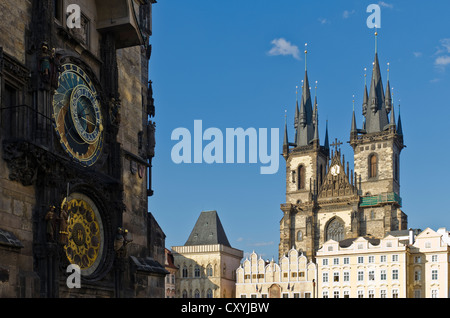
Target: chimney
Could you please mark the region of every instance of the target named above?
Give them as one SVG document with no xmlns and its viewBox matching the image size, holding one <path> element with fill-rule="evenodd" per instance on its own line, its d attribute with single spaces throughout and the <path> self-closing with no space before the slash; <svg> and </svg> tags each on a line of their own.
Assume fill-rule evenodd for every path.
<svg viewBox="0 0 450 318">
<path fill-rule="evenodd" d="M 414 234 L 414 230 L 410 228 L 409 231 L 409 245 L 413 245 L 415 240 Z"/>
</svg>

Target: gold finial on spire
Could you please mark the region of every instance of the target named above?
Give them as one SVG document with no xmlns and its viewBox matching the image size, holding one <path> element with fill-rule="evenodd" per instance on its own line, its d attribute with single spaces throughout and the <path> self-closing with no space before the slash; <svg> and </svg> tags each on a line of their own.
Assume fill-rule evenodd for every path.
<svg viewBox="0 0 450 318">
<path fill-rule="evenodd" d="M 377 45 L 378 46 L 377 40 L 378 36 L 377 27 L 375 24 L 375 52 L 377 55 L 377 47 L 378 49 Z"/>
<path fill-rule="evenodd" d="M 308 51 L 307 50 L 307 45 L 309 44 L 305 43 L 305 52 L 304 50 L 305 56 L 305 72 L 307 69 L 307 55 Z"/>
<path fill-rule="evenodd" d="M 389 82 L 390 68 L 390 64 L 388 61 L 387 65 L 388 69 L 387 67 L 387 79 Z"/>
<path fill-rule="evenodd" d="M 355 95 L 353 95 L 353 111 L 355 111 Z"/>
<path fill-rule="evenodd" d="M 364 68 L 365 75 L 364 73 L 365 81 L 365 85 L 367 85 L 367 68 Z"/>
</svg>

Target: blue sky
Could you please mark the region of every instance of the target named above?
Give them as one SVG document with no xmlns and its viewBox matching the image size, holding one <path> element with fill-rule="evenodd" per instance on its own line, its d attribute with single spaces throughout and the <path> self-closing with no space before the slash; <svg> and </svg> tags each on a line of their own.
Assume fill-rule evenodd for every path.
<svg viewBox="0 0 450 318">
<path fill-rule="evenodd" d="M 296 87 L 301 85 L 305 69 L 304 46 L 308 42 L 308 71 L 311 87 L 317 80 L 321 144 L 325 133 L 325 121 L 329 121 L 330 139 L 344 142 L 342 150 L 347 160 L 353 157 L 353 151 L 348 144 L 354 95 L 359 129 L 362 122 L 362 99 L 365 67 L 370 77 L 375 48 L 374 30 L 367 27 L 367 6 L 373 3 L 381 6 L 381 26 L 378 39 L 378 50 L 383 79 L 386 85 L 387 63 L 390 62 L 390 82 L 394 89 L 395 111 L 398 115 L 400 102 L 406 148 L 401 155 L 401 195 L 403 199 L 403 210 L 408 216 L 409 226 L 415 228 L 450 228 L 450 208 L 444 199 L 448 197 L 450 172 L 447 168 L 449 155 L 450 77 L 450 24 L 447 15 L 450 10 L 450 2 L 441 0 L 432 2 L 388 0 L 384 2 L 353 0 L 327 1 L 304 1 L 232 0 L 228 1 L 194 0 L 160 0 L 153 8 L 153 35 L 150 41 L 153 47 L 150 69 L 156 107 L 157 138 L 156 153 L 153 163 L 153 188 L 155 192 L 149 201 L 149 208 L 166 234 L 166 247 L 181 245 L 185 243 L 201 211 L 214 210 L 218 212 L 231 245 L 248 253 L 254 251 L 266 257 L 277 259 L 279 238 L 280 204 L 285 203 L 285 162 L 281 155 L 278 173 L 271 175 L 260 175 L 261 164 L 174 164 L 170 153 L 177 142 L 170 139 L 172 132 L 180 126 L 194 132 L 194 120 L 202 120 L 203 130 L 214 126 L 224 132 L 226 128 L 279 128 L 281 151 L 286 109 L 290 134 L 292 138 Z"/>
</svg>

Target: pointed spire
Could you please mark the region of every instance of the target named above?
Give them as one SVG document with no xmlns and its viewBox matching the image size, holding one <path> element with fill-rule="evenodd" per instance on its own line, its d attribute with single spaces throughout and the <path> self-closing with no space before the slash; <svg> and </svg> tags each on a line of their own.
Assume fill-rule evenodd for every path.
<svg viewBox="0 0 450 318">
<path fill-rule="evenodd" d="M 399 115 L 397 125 L 397 133 L 399 136 L 403 136 L 402 124 L 401 120 L 400 107 L 400 102 L 399 104 Z"/>
<path fill-rule="evenodd" d="M 355 102 L 354 97 L 355 97 L 353 94 L 353 111 L 352 120 L 351 129 L 351 133 L 357 133 L 356 119 L 355 112 Z"/>
<path fill-rule="evenodd" d="M 330 149 L 329 142 L 328 124 L 328 119 L 326 122 L 326 126 L 325 141 L 324 147 L 327 151 L 328 150 Z"/>
<path fill-rule="evenodd" d="M 368 98 L 367 81 L 367 68 L 365 68 L 365 76 L 364 74 L 365 80 L 365 86 L 363 96 L 363 116 L 366 116 L 368 107 Z"/>
<path fill-rule="evenodd" d="M 385 99 L 385 104 L 386 112 L 388 113 L 390 112 L 392 108 L 392 103 L 391 92 L 389 77 L 389 67 L 390 63 L 388 63 L 388 73 L 386 90 Z"/>
<path fill-rule="evenodd" d="M 390 126 L 394 127 L 393 129 L 395 130 L 395 125 L 396 127 L 395 119 L 394 106 L 392 103 L 392 107 L 390 117 Z M 394 93 L 392 91 L 392 97 L 394 97 Z M 389 92 L 389 99 L 390 97 L 390 90 Z M 388 88 L 389 86 L 389 81 L 388 83 Z M 394 88 L 391 89 L 394 90 Z M 387 101 L 387 96 L 386 99 Z"/>
<path fill-rule="evenodd" d="M 383 131 L 388 124 L 389 124 L 388 113 L 385 106 L 385 93 L 383 87 L 379 63 L 377 51 L 376 49 L 375 58 L 373 64 L 373 72 L 371 81 L 371 85 L 368 98 L 369 105 L 369 109 L 367 109 L 365 125 L 365 131 L 368 133 L 372 133 L 379 132 Z"/>
<path fill-rule="evenodd" d="M 298 86 L 296 86 L 296 99 L 295 114 L 294 127 L 297 128 L 299 116 L 299 112 L 298 97 Z"/>
<path fill-rule="evenodd" d="M 287 122 L 287 110 L 285 110 L 285 128 L 284 137 L 283 148 L 286 149 L 284 148 L 288 149 L 289 145 L 288 137 Z"/>
<path fill-rule="evenodd" d="M 317 102 L 316 101 L 315 110 L 314 129 L 314 135 L 313 140 L 317 140 L 319 145 L 319 133 L 318 129 L 319 123 L 318 117 Z"/>
<path fill-rule="evenodd" d="M 300 106 L 298 124 L 297 130 L 296 143 L 297 147 L 308 146 L 314 137 L 314 120 L 313 107 L 311 97 L 311 90 L 309 82 L 307 69 L 307 65 L 305 62 L 305 74 L 304 79 L 302 82 L 302 94 L 300 102 Z M 307 50 L 305 50 L 305 60 L 306 58 Z"/>
</svg>

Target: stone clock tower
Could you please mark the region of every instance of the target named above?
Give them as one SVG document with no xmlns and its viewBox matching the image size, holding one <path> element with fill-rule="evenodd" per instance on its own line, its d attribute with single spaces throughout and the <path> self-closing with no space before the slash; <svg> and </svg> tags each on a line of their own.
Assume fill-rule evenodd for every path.
<svg viewBox="0 0 450 318">
<path fill-rule="evenodd" d="M 337 140 L 330 145 L 328 139 L 328 126 L 326 131 L 324 144 L 320 146 L 317 96 L 312 106 L 307 72 L 303 82 L 301 102 L 296 104 L 296 113 L 294 121 L 295 135 L 295 142 L 289 142 L 287 125 L 285 131 L 283 154 L 286 160 L 286 203 L 281 205 L 283 216 L 280 222 L 280 234 L 279 257 L 284 256 L 293 248 L 302 252 L 310 259 L 314 260 L 316 251 L 326 242 L 332 240 L 342 243 L 363 236 L 383 238 L 388 232 L 407 229 L 407 216 L 401 211 L 400 182 L 400 153 L 404 147 L 402 126 L 400 115 L 396 123 L 389 80 L 385 92 L 382 83 L 378 57 L 376 52 L 369 95 L 366 85 L 363 106 L 364 123 L 362 129 L 357 129 L 355 112 L 353 112 L 352 124 L 349 142 L 354 151 L 354 170 L 350 168 L 350 163 L 346 161 L 341 152 L 342 143 Z"/>
<path fill-rule="evenodd" d="M 154 155 L 154 108 L 151 83 L 148 77 L 150 55 L 151 15 L 154 0 L 80 0 L 76 1 L 56 0 L 15 1 L 5 0 L 0 5 L 4 18 L 0 24 L 0 99 L 1 105 L 0 218 L 0 275 L 3 286 L 0 297 L 155 297 L 164 295 L 163 289 L 149 286 L 163 286 L 164 234 L 148 211 L 148 196 L 152 196 L 151 181 L 151 162 Z M 67 267 L 72 264 L 78 265 L 81 276 L 81 288 L 72 289 L 67 286 Z M 72 27 L 73 21 L 80 21 L 78 26 Z"/>
</svg>

